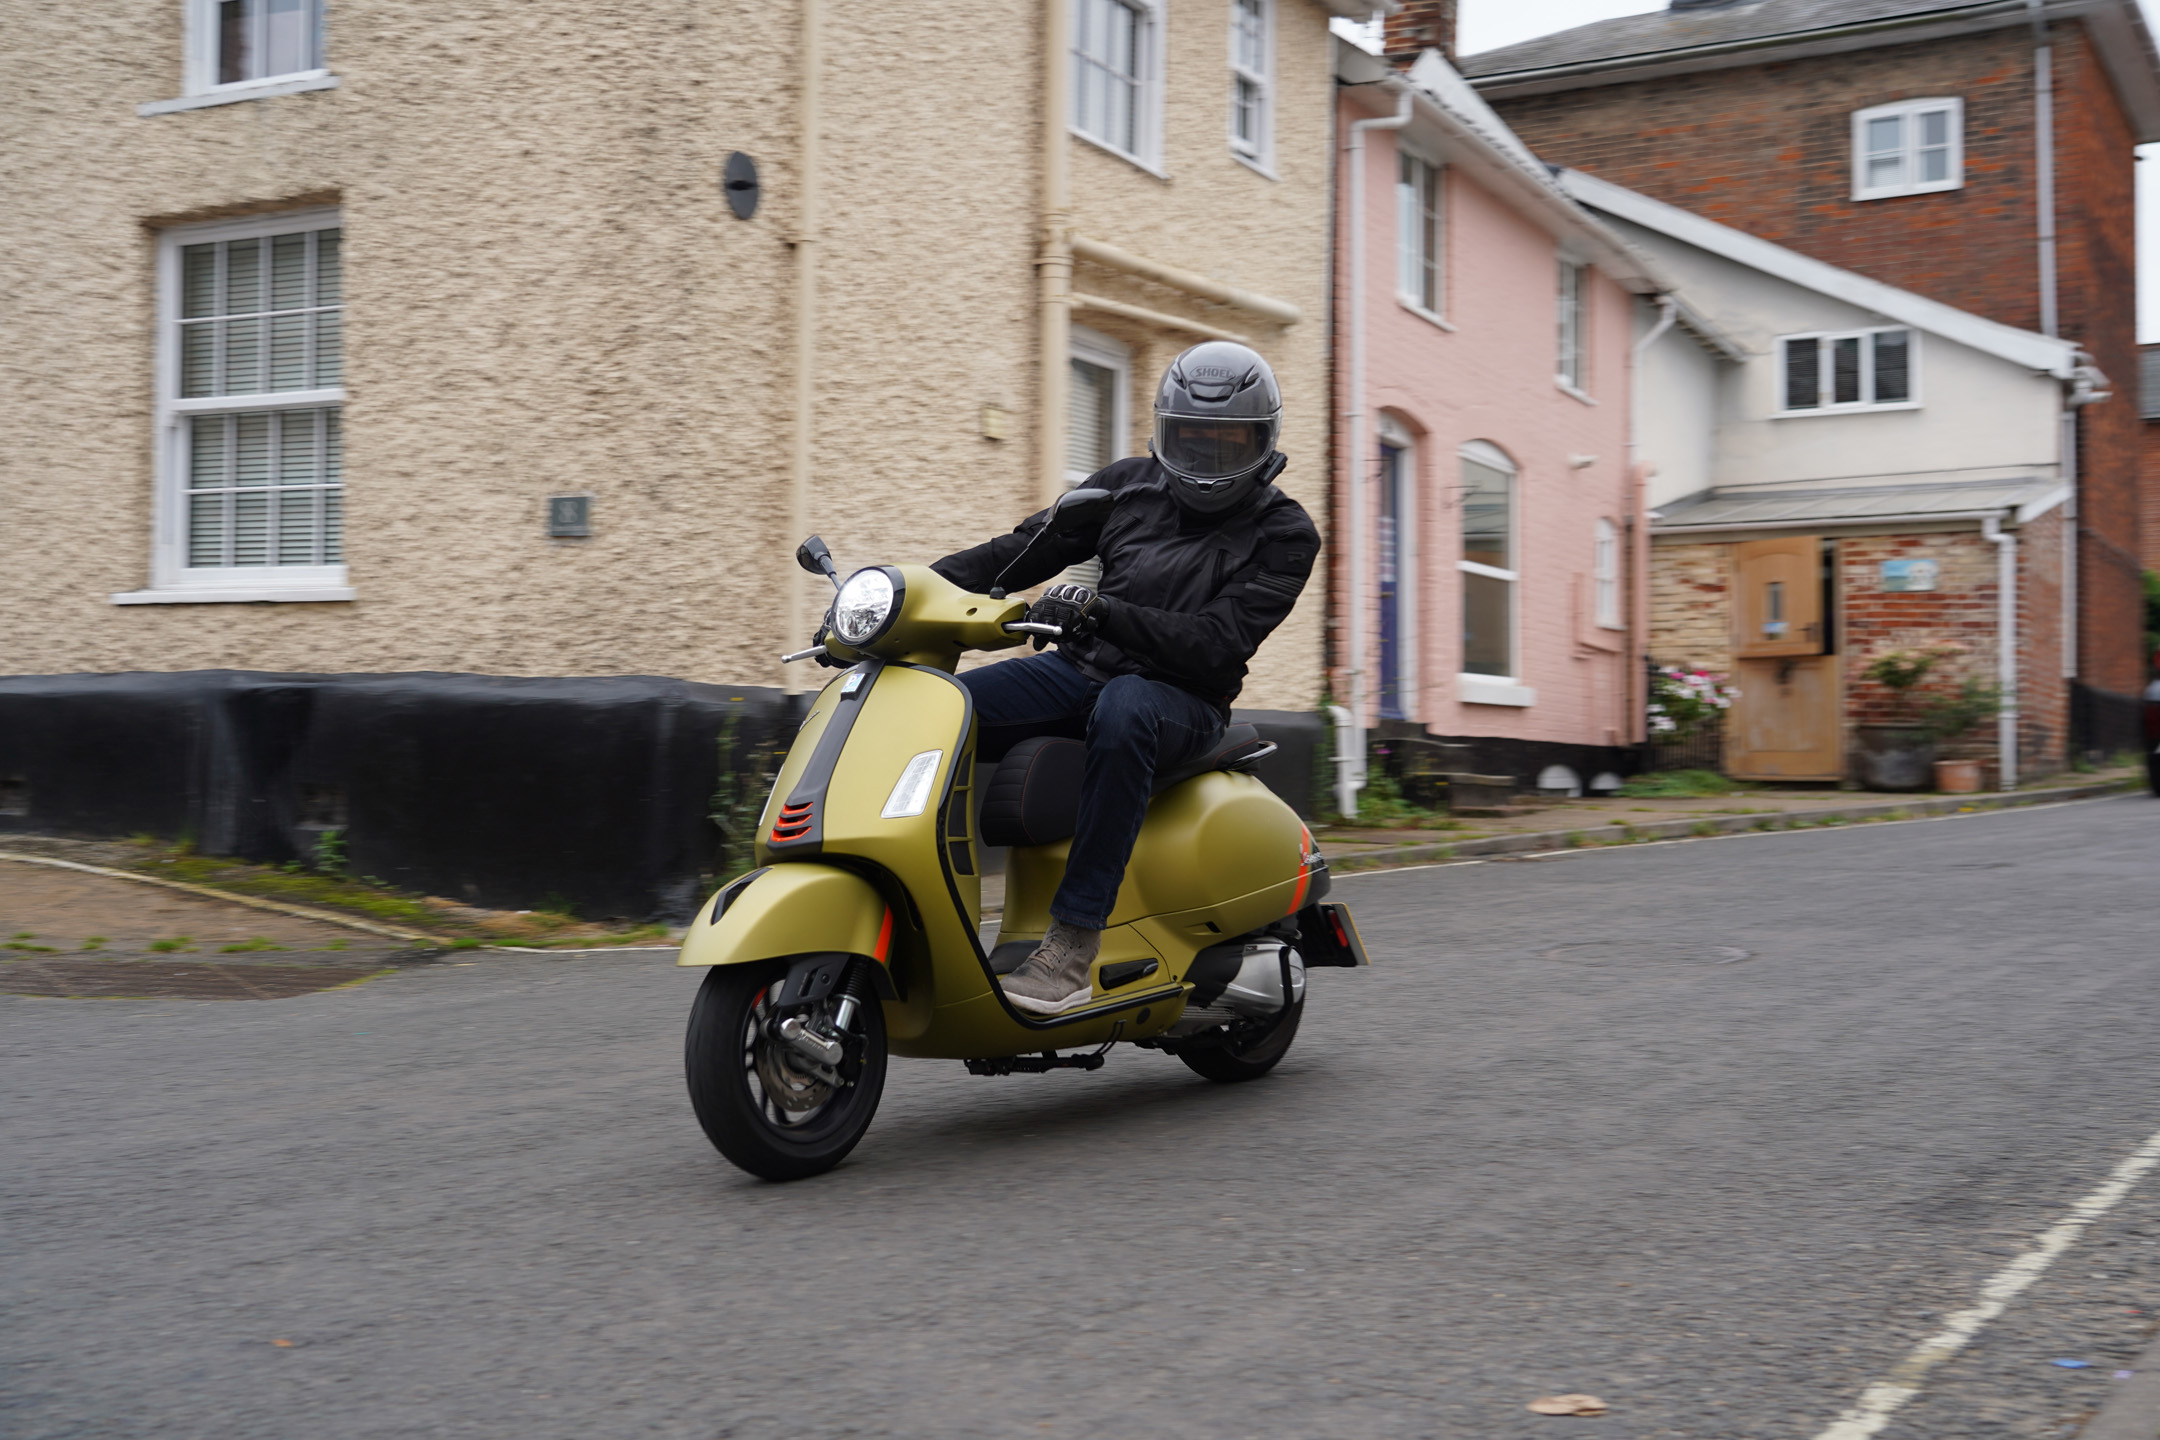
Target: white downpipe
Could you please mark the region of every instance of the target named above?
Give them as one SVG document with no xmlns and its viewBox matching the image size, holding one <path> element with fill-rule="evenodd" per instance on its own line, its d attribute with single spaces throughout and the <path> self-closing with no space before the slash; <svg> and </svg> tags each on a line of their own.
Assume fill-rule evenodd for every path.
<svg viewBox="0 0 2160 1440">
<path fill-rule="evenodd" d="M 1646 497 L 1647 477 L 1640 458 L 1645 364 L 1650 348 L 1677 322 L 1677 302 L 1669 293 L 1654 296 L 1661 314 L 1655 325 L 1632 345 L 1630 361 L 1626 476 L 1630 497 L 1627 586 L 1629 648 L 1622 692 L 1627 709 L 1621 734 L 1627 744 L 1647 737 L 1646 659 L 1649 619 L 1645 592 L 1649 547 Z M 1645 732 L 1638 738 L 1638 726 Z"/>
<path fill-rule="evenodd" d="M 1041 112 L 1042 184 L 1038 266 L 1038 360 L 1037 475 L 1038 503 L 1047 506 L 1064 490 L 1067 456 L 1073 256 L 1069 170 L 1072 64 L 1069 53 L 1073 33 L 1070 0 L 1046 0 Z"/>
<path fill-rule="evenodd" d="M 1334 761 L 1337 773 L 1335 785 L 1338 811 L 1347 819 L 1355 818 L 1357 797 L 1362 779 L 1352 777 L 1351 768 L 1362 758 L 1361 731 L 1351 711 L 1344 706 L 1332 704 L 1326 707 L 1334 730 Z"/>
<path fill-rule="evenodd" d="M 1983 519 L 1983 536 L 1997 546 L 1998 586 L 1998 649 L 1997 680 L 2004 704 L 1998 715 L 1998 747 L 1999 789 L 2008 792 L 2018 785 L 2019 677 L 2017 619 L 2018 607 L 2017 585 L 2018 541 L 2015 531 L 2003 531 L 1996 516 Z"/>
<path fill-rule="evenodd" d="M 1348 543 L 1345 548 L 1349 725 L 1347 736 L 1341 719 L 1337 718 L 1338 808 L 1347 819 L 1356 816 L 1358 793 L 1366 783 L 1367 760 L 1363 726 L 1365 710 L 1365 610 L 1366 542 L 1365 499 L 1369 445 L 1366 391 L 1366 167 L 1364 161 L 1364 133 L 1369 130 L 1398 130 L 1410 122 L 1414 93 L 1403 84 L 1394 115 L 1357 120 L 1350 125 L 1347 147 L 1351 194 L 1349 225 L 1351 374 L 1344 428 L 1348 437 L 1346 474 Z"/>
<path fill-rule="evenodd" d="M 802 0 L 800 53 L 801 81 L 799 209 L 795 245 L 796 370 L 795 409 L 789 492 L 789 532 L 781 553 L 786 557 L 786 649 L 792 649 L 809 631 L 805 588 L 809 580 L 792 561 L 793 547 L 808 534 L 815 416 L 817 289 L 820 167 L 822 0 Z M 804 690 L 803 666 L 783 666 L 785 693 L 795 696 Z"/>
<path fill-rule="evenodd" d="M 2057 245 L 2054 169 L 2052 46 L 2048 44 L 2043 9 L 2044 0 L 2028 0 L 2034 26 L 2035 126 L 2036 165 L 2035 174 L 2041 333 L 2051 337 L 2058 336 Z"/>
</svg>

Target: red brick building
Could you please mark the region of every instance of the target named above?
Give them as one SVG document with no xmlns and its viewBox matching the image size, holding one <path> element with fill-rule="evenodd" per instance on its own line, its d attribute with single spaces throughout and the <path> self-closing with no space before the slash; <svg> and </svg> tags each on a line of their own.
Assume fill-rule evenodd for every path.
<svg viewBox="0 0 2160 1440">
<path fill-rule="evenodd" d="M 2066 671 L 2085 683 L 2080 709 L 2097 728 L 2089 743 L 2106 746 L 2143 686 L 2141 563 L 2160 541 L 2140 534 L 2144 438 L 2134 314 L 2134 145 L 2160 139 L 2160 60 L 2134 0 L 2048 0 L 2035 7 L 1992 0 L 1769 0 L 1744 6 L 1676 0 L 1667 11 L 1600 22 L 1458 61 L 1462 71 L 1540 157 L 1610 180 L 1831 263 L 2018 328 L 2060 335 L 2084 347 L 2115 393 L 2076 412 L 2076 545 L 2069 559 L 2080 619 Z M 1445 6 L 1429 5 L 1414 20 L 1436 25 Z"/>
</svg>

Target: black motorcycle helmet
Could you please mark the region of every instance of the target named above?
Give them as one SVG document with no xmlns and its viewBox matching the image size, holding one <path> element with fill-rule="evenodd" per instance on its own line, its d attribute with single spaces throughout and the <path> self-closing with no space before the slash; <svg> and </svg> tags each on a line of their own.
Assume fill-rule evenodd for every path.
<svg viewBox="0 0 2160 1440">
<path fill-rule="evenodd" d="M 1200 514 L 1219 514 L 1237 508 L 1257 494 L 1280 467 L 1269 467 L 1280 431 L 1281 403 L 1279 387 L 1266 361 L 1248 346 L 1221 340 L 1204 342 L 1181 353 L 1166 370 L 1157 392 L 1152 454 L 1171 477 L 1171 492 L 1180 505 Z"/>
</svg>

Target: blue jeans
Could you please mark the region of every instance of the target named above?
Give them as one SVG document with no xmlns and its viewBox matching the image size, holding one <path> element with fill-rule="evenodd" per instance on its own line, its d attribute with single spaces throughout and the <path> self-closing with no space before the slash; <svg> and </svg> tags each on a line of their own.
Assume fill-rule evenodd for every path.
<svg viewBox="0 0 2160 1440">
<path fill-rule="evenodd" d="M 1085 739 L 1087 749 L 1077 829 L 1063 880 L 1050 906 L 1052 916 L 1070 926 L 1105 929 L 1149 800 L 1154 775 L 1197 758 L 1225 729 L 1220 713 L 1204 700 L 1175 686 L 1127 674 L 1100 685 L 1054 651 L 979 668 L 959 677 L 974 699 L 979 729 L 978 756 L 996 760 L 1021 740 L 1046 734 Z"/>
</svg>

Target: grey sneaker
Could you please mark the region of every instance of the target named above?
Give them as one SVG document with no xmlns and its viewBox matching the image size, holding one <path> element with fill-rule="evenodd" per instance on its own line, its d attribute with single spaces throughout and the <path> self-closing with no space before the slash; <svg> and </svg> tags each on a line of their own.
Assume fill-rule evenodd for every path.
<svg viewBox="0 0 2160 1440">
<path fill-rule="evenodd" d="M 1091 966 L 1099 951 L 1101 932 L 1070 926 L 1054 920 L 1044 940 L 1022 964 L 1002 980 L 1003 993 L 1014 1006 L 1031 1013 L 1051 1015 L 1083 1005 L 1092 997 Z"/>
</svg>

